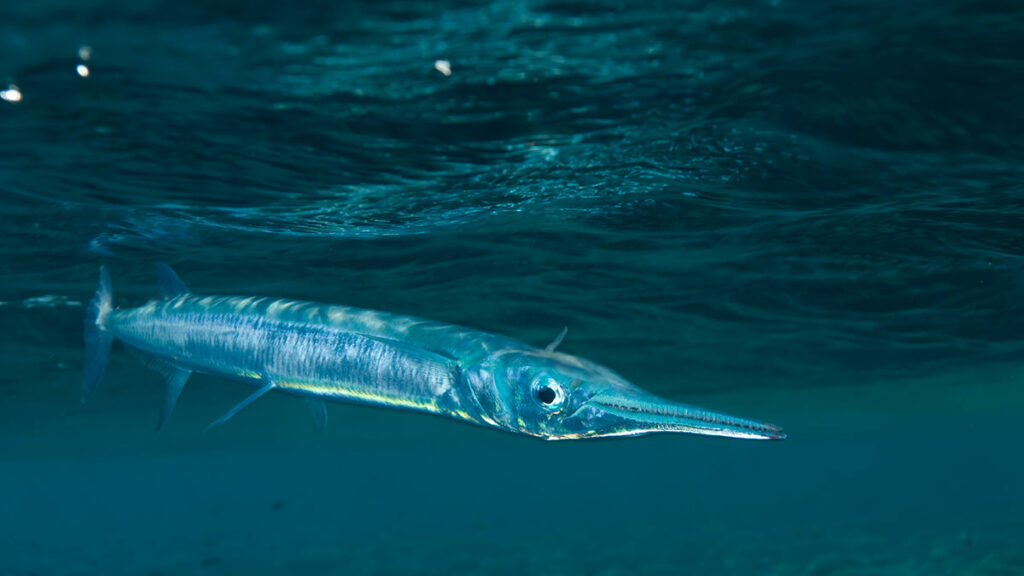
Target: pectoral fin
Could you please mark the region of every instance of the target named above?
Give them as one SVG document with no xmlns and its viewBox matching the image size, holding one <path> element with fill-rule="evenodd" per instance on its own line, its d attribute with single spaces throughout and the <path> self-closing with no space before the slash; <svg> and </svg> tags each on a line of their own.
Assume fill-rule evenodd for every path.
<svg viewBox="0 0 1024 576">
<path fill-rule="evenodd" d="M 225 422 L 256 400 L 277 386 L 272 380 L 268 380 L 265 384 L 236 405 L 222 416 L 210 424 L 204 431 L 205 432 Z"/>
<path fill-rule="evenodd" d="M 306 402 L 314 421 L 314 427 L 317 432 L 322 432 L 326 427 L 328 420 L 328 416 L 325 402 L 322 399 L 314 397 L 306 397 Z"/>
<path fill-rule="evenodd" d="M 567 334 L 568 328 L 563 326 L 563 329 L 555 339 L 545 347 L 545 351 L 555 351 L 557 347 L 561 344 Z"/>
</svg>

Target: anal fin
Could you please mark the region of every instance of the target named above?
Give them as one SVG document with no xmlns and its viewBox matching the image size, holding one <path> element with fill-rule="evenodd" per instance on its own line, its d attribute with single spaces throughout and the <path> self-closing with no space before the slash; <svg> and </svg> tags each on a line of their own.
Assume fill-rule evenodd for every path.
<svg viewBox="0 0 1024 576">
<path fill-rule="evenodd" d="M 276 385 L 273 381 L 268 379 L 266 383 L 261 387 L 240 402 L 222 416 L 206 427 L 205 432 L 227 421 L 243 409 L 262 396 L 276 387 Z"/>
<path fill-rule="evenodd" d="M 181 392 L 192 372 L 187 369 L 179 367 L 164 359 L 148 355 L 132 348 L 128 348 L 145 367 L 157 371 L 164 377 L 166 384 L 165 400 L 160 413 L 157 425 L 158 430 L 162 428 L 170 417 L 175 407 Z"/>
<path fill-rule="evenodd" d="M 161 429 L 170 417 L 174 409 L 182 390 L 191 374 L 191 371 L 184 369 L 175 367 L 167 364 L 165 369 L 160 370 L 166 376 L 166 390 L 164 403 L 158 420 L 157 429 Z"/>
<path fill-rule="evenodd" d="M 321 398 L 313 397 L 306 397 L 305 399 L 313 419 L 316 432 L 322 432 L 326 427 L 328 420 L 328 416 L 325 402 Z"/>
</svg>

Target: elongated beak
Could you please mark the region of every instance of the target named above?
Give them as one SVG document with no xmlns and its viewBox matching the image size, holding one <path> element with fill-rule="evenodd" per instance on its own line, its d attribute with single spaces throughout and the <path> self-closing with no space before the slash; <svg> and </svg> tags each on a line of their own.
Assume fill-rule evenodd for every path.
<svg viewBox="0 0 1024 576">
<path fill-rule="evenodd" d="M 605 414 L 605 419 L 610 425 L 609 430 L 600 432 L 596 436 L 627 436 L 658 432 L 674 432 L 748 439 L 779 440 L 787 438 L 781 428 L 772 424 L 736 417 L 666 400 L 645 392 L 631 390 L 626 394 L 608 392 L 597 395 L 589 399 L 588 404 Z"/>
</svg>

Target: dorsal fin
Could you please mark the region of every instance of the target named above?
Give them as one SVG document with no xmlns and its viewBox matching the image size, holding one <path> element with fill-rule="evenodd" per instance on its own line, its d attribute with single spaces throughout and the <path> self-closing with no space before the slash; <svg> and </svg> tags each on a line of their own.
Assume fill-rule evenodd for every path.
<svg viewBox="0 0 1024 576">
<path fill-rule="evenodd" d="M 190 293 L 185 284 L 169 265 L 164 262 L 158 262 L 157 266 L 159 278 L 159 285 L 162 296 L 168 299 Z"/>
</svg>

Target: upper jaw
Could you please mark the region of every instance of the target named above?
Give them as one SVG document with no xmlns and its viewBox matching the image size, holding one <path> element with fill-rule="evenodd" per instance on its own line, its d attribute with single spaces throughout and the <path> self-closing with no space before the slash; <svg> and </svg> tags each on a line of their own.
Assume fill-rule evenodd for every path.
<svg viewBox="0 0 1024 576">
<path fill-rule="evenodd" d="M 608 422 L 604 429 L 587 435 L 591 437 L 628 436 L 659 432 L 674 432 L 747 439 L 774 440 L 786 439 L 786 435 L 779 426 L 767 423 L 736 417 L 666 400 L 645 392 L 629 390 L 627 394 L 614 391 L 600 393 L 588 399 L 587 403 L 601 419 Z"/>
</svg>

